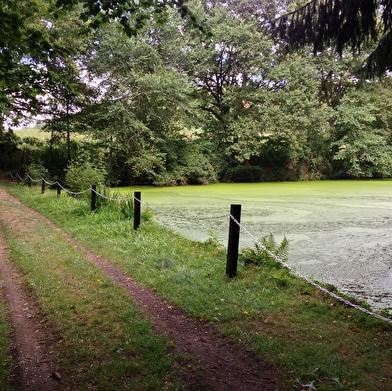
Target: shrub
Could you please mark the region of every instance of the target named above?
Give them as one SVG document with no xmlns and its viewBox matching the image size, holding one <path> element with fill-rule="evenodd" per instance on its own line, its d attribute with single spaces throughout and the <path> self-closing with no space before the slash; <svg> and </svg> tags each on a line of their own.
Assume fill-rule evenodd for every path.
<svg viewBox="0 0 392 391">
<path fill-rule="evenodd" d="M 46 168 L 41 160 L 38 160 L 38 161 L 30 163 L 29 165 L 24 167 L 24 172 L 25 172 L 30 175 L 33 180 L 38 181 L 41 185 L 40 179 L 44 178 L 48 180 L 50 180 L 49 176 L 50 176 L 48 169 Z M 38 183 L 38 182 L 32 182 L 34 183 Z"/>
<path fill-rule="evenodd" d="M 93 185 L 104 185 L 107 173 L 100 161 L 96 162 L 91 162 L 89 153 L 81 150 L 79 154 L 79 158 L 71 163 L 68 168 L 66 174 L 65 178 L 65 182 L 71 191 L 80 192 L 90 188 Z"/>
<path fill-rule="evenodd" d="M 235 167 L 228 170 L 228 178 L 233 182 L 259 182 L 263 180 L 263 169 L 258 166 L 250 166 L 240 165 Z"/>
</svg>

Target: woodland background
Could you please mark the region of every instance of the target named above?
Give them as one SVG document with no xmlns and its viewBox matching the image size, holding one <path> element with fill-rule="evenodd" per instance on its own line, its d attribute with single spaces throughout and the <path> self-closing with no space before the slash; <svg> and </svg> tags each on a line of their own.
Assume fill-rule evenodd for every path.
<svg viewBox="0 0 392 391">
<path fill-rule="evenodd" d="M 47 55 L 37 54 L 21 55 L 17 61 L 5 58 L 15 53 L 2 41 L 0 112 L 0 168 L 7 170 L 29 173 L 33 176 L 63 180 L 71 186 L 82 174 L 87 180 L 115 185 L 142 183 L 159 185 L 198 184 L 229 181 L 239 182 L 308 180 L 350 178 L 383 178 L 392 176 L 392 81 L 388 74 L 370 79 L 359 76 L 362 64 L 375 45 L 372 41 L 363 43 L 360 50 L 345 50 L 338 54 L 332 47 L 315 53 L 313 45 L 304 44 L 294 52 L 288 52 L 284 40 L 272 39 L 267 22 L 304 5 L 306 1 L 229 0 L 225 1 L 190 0 L 186 3 L 191 16 L 188 20 L 178 10 L 170 7 L 138 22 L 136 35 L 123 30 L 121 17 L 105 20 L 105 13 L 99 13 L 92 26 L 79 15 L 81 5 L 57 14 L 53 13 L 54 2 L 38 0 L 32 2 L 12 2 L 18 15 L 10 16 L 9 28 L 24 15 L 24 25 L 19 34 L 31 43 L 48 36 L 51 45 Z M 33 118 L 38 119 L 38 126 L 51 135 L 46 141 L 31 137 L 19 138 L 13 129 L 28 123 Z M 36 8 L 30 10 L 28 4 L 34 4 Z"/>
</svg>

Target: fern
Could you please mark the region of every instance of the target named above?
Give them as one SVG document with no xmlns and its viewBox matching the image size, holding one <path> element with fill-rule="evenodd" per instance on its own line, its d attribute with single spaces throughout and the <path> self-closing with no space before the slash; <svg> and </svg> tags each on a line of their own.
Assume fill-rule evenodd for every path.
<svg viewBox="0 0 392 391">
<path fill-rule="evenodd" d="M 288 251 L 289 241 L 285 236 L 277 249 L 275 251 L 275 255 L 280 259 L 285 262 L 288 260 Z"/>
<path fill-rule="evenodd" d="M 273 255 L 274 255 L 278 258 L 284 262 L 288 260 L 288 250 L 289 240 L 285 237 L 279 245 L 277 243 L 272 233 L 261 238 L 260 238 L 253 248 L 246 248 L 240 256 L 240 259 L 245 265 L 252 264 L 277 268 L 282 267 L 281 263 L 277 261 Z"/>
</svg>

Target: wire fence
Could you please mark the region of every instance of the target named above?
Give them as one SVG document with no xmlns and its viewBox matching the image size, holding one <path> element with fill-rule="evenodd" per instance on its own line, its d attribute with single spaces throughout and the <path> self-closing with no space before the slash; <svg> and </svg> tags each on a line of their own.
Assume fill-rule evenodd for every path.
<svg viewBox="0 0 392 391">
<path fill-rule="evenodd" d="M 381 315 L 356 304 L 340 296 L 317 283 L 300 273 L 281 258 L 271 251 L 245 227 L 244 227 L 232 213 L 214 216 L 200 217 L 191 217 L 169 213 L 153 207 L 141 201 L 141 199 L 134 196 L 125 198 L 119 197 L 109 197 L 96 191 L 95 187 L 93 186 L 81 192 L 73 192 L 67 189 L 59 182 L 49 182 L 44 178 L 35 181 L 29 174 L 24 178 L 21 178 L 17 173 L 14 177 L 10 171 L 10 175 L 13 180 L 17 179 L 19 183 L 27 180 L 36 183 L 41 182 L 51 186 L 57 186 L 62 189 L 68 194 L 73 195 L 79 195 L 91 192 L 104 199 L 115 202 L 118 201 L 135 201 L 158 214 L 160 214 L 170 218 L 192 220 L 196 221 L 207 220 L 229 219 L 235 223 L 239 228 L 241 232 L 245 234 L 251 239 L 254 244 L 258 246 L 283 267 L 289 270 L 292 274 L 301 279 L 322 292 L 338 301 L 363 313 L 388 323 L 392 324 L 392 319 Z"/>
</svg>

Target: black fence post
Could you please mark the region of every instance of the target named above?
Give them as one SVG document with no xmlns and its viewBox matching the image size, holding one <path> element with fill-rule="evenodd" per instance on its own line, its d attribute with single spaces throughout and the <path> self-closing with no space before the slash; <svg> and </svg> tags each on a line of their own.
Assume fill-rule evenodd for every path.
<svg viewBox="0 0 392 391">
<path fill-rule="evenodd" d="M 61 194 L 61 185 L 59 181 L 57 181 L 57 196 L 59 197 Z"/>
<path fill-rule="evenodd" d="M 41 189 L 41 194 L 44 194 L 45 190 L 45 179 L 43 176 L 42 180 Z"/>
<path fill-rule="evenodd" d="M 239 246 L 240 228 L 237 222 L 240 223 L 241 211 L 241 205 L 231 204 L 230 215 L 229 233 L 228 242 L 228 249 L 227 256 L 226 273 L 230 279 L 236 275 L 237 269 L 238 260 Z M 233 218 L 236 220 L 234 222 Z"/>
<path fill-rule="evenodd" d="M 96 210 L 96 185 L 92 185 L 91 200 L 91 210 L 94 211 Z"/>
<path fill-rule="evenodd" d="M 29 173 L 28 176 L 28 187 L 31 187 L 31 178 Z"/>
<path fill-rule="evenodd" d="M 141 192 L 134 192 L 134 229 L 135 231 L 139 229 L 140 225 L 141 215 Z"/>
<path fill-rule="evenodd" d="M 18 186 L 20 183 L 20 177 L 18 173 L 17 175 L 17 180 Z"/>
</svg>

